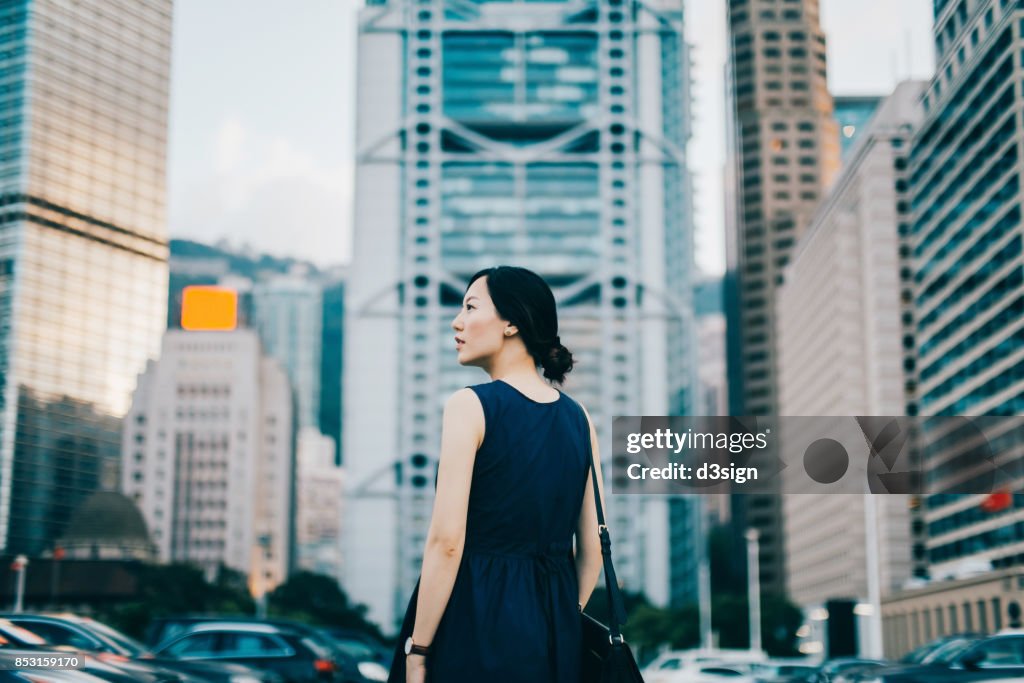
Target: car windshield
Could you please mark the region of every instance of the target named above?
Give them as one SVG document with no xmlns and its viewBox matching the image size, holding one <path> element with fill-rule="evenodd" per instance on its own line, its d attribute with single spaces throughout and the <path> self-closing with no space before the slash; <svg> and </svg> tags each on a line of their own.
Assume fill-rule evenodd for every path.
<svg viewBox="0 0 1024 683">
<path fill-rule="evenodd" d="M 949 664 L 961 654 L 973 645 L 976 640 L 968 639 L 954 639 L 936 648 L 921 658 L 920 663 L 925 664 Z"/>
<path fill-rule="evenodd" d="M 902 657 L 900 661 L 909 664 L 918 664 L 931 652 L 939 645 L 936 644 L 927 644 L 913 650 Z"/>
<path fill-rule="evenodd" d="M 121 654 L 131 657 L 140 657 L 149 654 L 148 649 L 139 642 L 100 622 L 89 619 L 84 622 L 84 626 L 122 650 Z"/>
<path fill-rule="evenodd" d="M 0 620 L 0 634 L 8 639 L 12 638 L 29 645 L 45 645 L 47 641 L 34 633 L 7 620 Z"/>
</svg>

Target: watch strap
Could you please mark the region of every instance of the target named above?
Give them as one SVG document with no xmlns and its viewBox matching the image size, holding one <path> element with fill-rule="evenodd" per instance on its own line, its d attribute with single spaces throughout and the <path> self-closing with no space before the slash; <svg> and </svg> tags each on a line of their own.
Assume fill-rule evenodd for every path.
<svg viewBox="0 0 1024 683">
<path fill-rule="evenodd" d="M 407 640 L 405 651 L 406 650 L 407 656 L 412 654 L 426 656 L 430 654 L 430 646 L 417 645 L 410 636 Z"/>
</svg>

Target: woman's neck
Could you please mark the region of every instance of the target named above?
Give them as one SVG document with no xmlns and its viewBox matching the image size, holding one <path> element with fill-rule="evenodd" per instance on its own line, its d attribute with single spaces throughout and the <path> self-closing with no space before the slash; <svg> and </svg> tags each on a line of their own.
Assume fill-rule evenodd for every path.
<svg viewBox="0 0 1024 683">
<path fill-rule="evenodd" d="M 517 357 L 495 358 L 489 367 L 485 368 L 492 380 L 500 380 L 519 385 L 539 385 L 544 384 L 538 374 L 532 357 L 527 354 L 521 356 L 517 353 Z"/>
</svg>

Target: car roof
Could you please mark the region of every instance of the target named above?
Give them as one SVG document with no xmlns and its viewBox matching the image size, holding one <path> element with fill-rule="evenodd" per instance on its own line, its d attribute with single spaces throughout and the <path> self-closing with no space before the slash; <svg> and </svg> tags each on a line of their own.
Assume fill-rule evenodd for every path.
<svg viewBox="0 0 1024 683">
<path fill-rule="evenodd" d="M 215 631 L 230 631 L 256 633 L 274 634 L 291 633 L 291 630 L 270 624 L 262 623 L 255 623 L 224 621 L 213 621 L 211 622 L 203 622 L 194 624 L 183 630 L 180 635 L 187 635 L 204 632 Z"/>
</svg>

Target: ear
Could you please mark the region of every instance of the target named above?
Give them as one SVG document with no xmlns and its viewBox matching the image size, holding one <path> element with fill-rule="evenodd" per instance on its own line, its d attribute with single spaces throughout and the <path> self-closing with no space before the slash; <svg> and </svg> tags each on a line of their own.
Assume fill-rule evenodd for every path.
<svg viewBox="0 0 1024 683">
<path fill-rule="evenodd" d="M 514 325 L 510 325 L 505 328 L 504 333 L 505 337 L 511 337 L 518 333 L 518 328 Z"/>
</svg>

